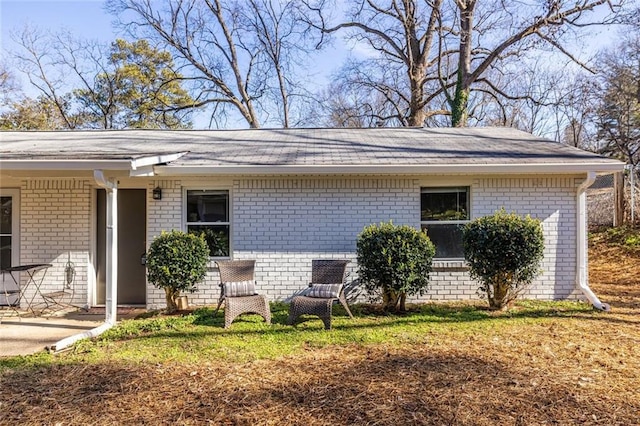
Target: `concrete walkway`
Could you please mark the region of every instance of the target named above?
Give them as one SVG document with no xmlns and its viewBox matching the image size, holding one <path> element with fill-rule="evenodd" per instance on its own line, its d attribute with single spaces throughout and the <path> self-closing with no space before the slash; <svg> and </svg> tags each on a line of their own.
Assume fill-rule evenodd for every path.
<svg viewBox="0 0 640 426">
<path fill-rule="evenodd" d="M 40 317 L 26 316 L 12 316 L 0 317 L 0 357 L 32 354 L 46 350 L 59 340 L 96 327 L 102 324 L 105 319 L 104 313 L 87 313 L 80 311 L 73 311 L 60 315 Z M 118 321 L 130 316 L 118 316 Z"/>
</svg>

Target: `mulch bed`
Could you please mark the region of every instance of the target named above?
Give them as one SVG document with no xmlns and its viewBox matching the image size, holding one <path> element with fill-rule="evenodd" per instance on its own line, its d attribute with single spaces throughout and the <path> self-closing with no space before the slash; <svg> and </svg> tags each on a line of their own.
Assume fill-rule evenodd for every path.
<svg viewBox="0 0 640 426">
<path fill-rule="evenodd" d="M 595 292 L 614 307 L 611 314 L 595 313 L 575 318 L 554 318 L 532 324 L 490 328 L 486 334 L 469 335 L 455 340 L 441 338 L 437 333 L 426 336 L 420 344 L 364 346 L 354 345 L 319 348 L 310 347 L 294 356 L 243 363 L 213 360 L 196 364 L 57 364 L 34 371 L 7 371 L 0 379 L 0 424 L 146 424 L 335 425 L 349 424 L 368 425 L 569 425 L 636 425 L 640 416 L 640 258 L 623 255 L 613 249 L 593 251 L 591 281 Z"/>
</svg>

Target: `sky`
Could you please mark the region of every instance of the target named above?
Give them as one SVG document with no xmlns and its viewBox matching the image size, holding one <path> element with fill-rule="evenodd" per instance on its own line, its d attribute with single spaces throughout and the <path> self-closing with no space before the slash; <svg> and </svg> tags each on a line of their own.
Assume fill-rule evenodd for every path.
<svg viewBox="0 0 640 426">
<path fill-rule="evenodd" d="M 0 44 L 2 57 L 6 56 L 6 51 L 18 49 L 11 37 L 12 33 L 20 31 L 27 25 L 45 31 L 57 32 L 61 30 L 67 30 L 76 38 L 96 39 L 100 41 L 109 43 L 118 37 L 129 38 L 118 31 L 112 24 L 116 19 L 105 10 L 105 0 L 77 0 L 73 1 L 49 0 L 0 0 Z M 337 46 L 332 52 L 319 60 L 314 66 L 315 74 L 309 78 L 308 84 L 315 85 L 319 88 L 327 81 L 327 77 L 341 64 L 348 53 L 346 47 Z M 23 92 L 29 96 L 38 96 L 38 91 L 30 86 L 26 77 L 18 75 Z M 195 128 L 208 127 L 208 113 L 205 117 L 193 117 Z M 246 123 L 240 122 L 238 126 L 243 127 Z"/>
<path fill-rule="evenodd" d="M 53 0 L 0 0 L 0 45 L 2 49 L 0 55 L 5 56 L 5 52 L 16 48 L 11 39 L 11 33 L 22 30 L 25 25 L 55 32 L 65 29 L 72 33 L 75 37 L 100 40 L 104 42 L 110 42 L 120 35 L 112 24 L 115 18 L 106 11 L 104 5 L 104 0 L 77 0 L 73 1 Z M 307 84 L 319 88 L 327 83 L 332 72 L 336 71 L 350 53 L 356 56 L 360 56 L 368 54 L 363 49 L 349 48 L 342 44 L 338 40 L 331 49 L 322 54 L 314 64 L 314 75 L 309 76 Z M 588 42 L 579 47 L 588 54 L 592 54 L 603 46 L 609 43 L 615 33 L 611 31 L 593 35 Z M 23 91 L 30 96 L 38 95 L 34 89 L 29 87 L 28 81 L 22 76 L 21 83 Z"/>
<path fill-rule="evenodd" d="M 0 0 L 0 20 L 2 43 L 3 48 L 10 46 L 10 33 L 21 28 L 26 24 L 54 30 L 65 28 L 80 37 L 96 38 L 105 40 L 111 40 L 116 37 L 111 26 L 112 17 L 104 10 L 104 2 L 100 0 L 81 0 L 71 1 L 49 0 Z"/>
</svg>

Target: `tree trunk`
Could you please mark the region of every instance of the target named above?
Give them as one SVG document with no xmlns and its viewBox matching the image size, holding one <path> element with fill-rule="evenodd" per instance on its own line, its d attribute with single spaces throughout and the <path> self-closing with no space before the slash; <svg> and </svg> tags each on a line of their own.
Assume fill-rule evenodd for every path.
<svg viewBox="0 0 640 426">
<path fill-rule="evenodd" d="M 179 292 L 180 291 L 165 287 L 165 296 L 167 308 L 166 307 L 166 312 L 169 313 L 173 313 L 177 311 L 177 306 L 176 299 L 179 295 Z"/>
<path fill-rule="evenodd" d="M 470 92 L 471 80 L 471 66 L 472 46 L 473 22 L 476 0 L 471 0 L 465 1 L 459 0 L 458 5 L 460 16 L 460 32 L 459 55 L 457 79 L 455 93 L 451 106 L 452 122 L 452 127 L 466 127 L 468 118 L 468 101 Z"/>
<path fill-rule="evenodd" d="M 497 310 L 501 310 L 505 308 L 507 304 L 509 298 L 510 286 L 505 280 L 500 280 L 493 284 L 493 294 L 488 298 L 491 309 Z"/>
<path fill-rule="evenodd" d="M 470 92 L 470 88 L 466 86 L 463 81 L 464 77 L 462 76 L 463 72 L 460 70 L 458 74 L 458 78 L 454 98 L 451 107 L 452 127 L 466 127 L 468 118 L 468 100 Z"/>
<path fill-rule="evenodd" d="M 399 299 L 399 294 L 387 288 L 383 293 L 383 307 L 384 311 L 389 312 L 394 312 L 398 303 Z"/>
<path fill-rule="evenodd" d="M 406 292 L 405 294 L 404 292 L 400 294 L 399 303 L 399 311 L 402 312 L 406 312 Z"/>
</svg>

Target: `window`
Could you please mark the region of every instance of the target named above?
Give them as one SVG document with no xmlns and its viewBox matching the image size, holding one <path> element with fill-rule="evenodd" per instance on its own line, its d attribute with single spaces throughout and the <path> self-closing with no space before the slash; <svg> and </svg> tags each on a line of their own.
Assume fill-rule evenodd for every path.
<svg viewBox="0 0 640 426">
<path fill-rule="evenodd" d="M 228 257 L 230 252 L 229 240 L 230 232 L 229 207 L 229 191 L 197 190 L 187 190 L 186 200 L 186 224 L 187 232 L 197 234 L 204 234 L 210 250 L 210 257 Z"/>
<path fill-rule="evenodd" d="M 469 187 L 438 187 L 434 188 L 421 188 L 421 228 L 426 231 L 429 237 L 436 247 L 435 258 L 459 259 L 464 257 L 461 225 L 469 222 L 470 217 L 469 210 Z"/>
</svg>

